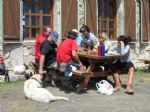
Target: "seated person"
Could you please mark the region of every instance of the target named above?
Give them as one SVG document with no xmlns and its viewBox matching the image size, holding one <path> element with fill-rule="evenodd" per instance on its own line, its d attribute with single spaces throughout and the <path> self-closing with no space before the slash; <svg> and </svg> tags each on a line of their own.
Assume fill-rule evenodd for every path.
<svg viewBox="0 0 150 112">
<path fill-rule="evenodd" d="M 75 40 L 77 36 L 77 32 L 73 31 L 69 31 L 68 34 L 67 38 L 63 41 L 62 42 L 58 48 L 57 51 L 57 59 L 58 69 L 63 72 L 65 72 L 65 76 L 68 77 L 68 81 L 69 80 L 71 79 L 71 75 L 69 74 L 68 73 L 69 68 L 68 68 L 69 66 L 67 65 L 75 65 L 76 68 L 77 66 L 80 67 L 76 69 L 82 69 L 84 68 L 78 56 L 77 52 L 78 48 L 77 44 Z M 72 90 L 75 88 L 71 87 L 68 89 Z M 70 82 L 69 84 L 71 85 Z M 71 70 L 70 72 L 72 72 Z M 72 68 L 71 69 L 72 71 Z"/>
<path fill-rule="evenodd" d="M 118 41 L 115 45 L 111 47 L 108 53 L 111 52 L 111 53 L 115 51 L 116 54 L 116 52 L 118 53 L 123 56 L 122 57 L 122 59 L 121 60 L 117 60 L 117 61 L 110 64 L 109 63 L 109 67 L 113 72 L 113 78 L 114 76 L 115 86 L 114 91 L 119 91 L 121 88 L 120 75 L 119 77 L 118 69 L 122 69 L 126 68 L 129 72 L 129 78 L 128 76 L 127 86 L 125 92 L 131 94 L 135 93 L 134 92 L 132 88 L 132 83 L 134 75 L 134 66 L 132 62 L 131 63 L 130 54 L 130 47 L 129 43 L 131 40 L 130 36 L 128 36 L 122 35 L 118 37 Z"/>
<path fill-rule="evenodd" d="M 107 53 L 111 46 L 112 46 L 110 40 L 109 42 L 109 38 L 105 32 L 101 32 L 103 33 L 100 33 L 98 39 L 94 40 L 96 41 L 94 46 L 94 50 L 98 50 L 99 43 L 100 44 L 104 44 L 105 48 L 105 53 Z"/>
<path fill-rule="evenodd" d="M 94 34 L 90 32 L 90 30 L 88 26 L 87 25 L 83 25 L 80 29 L 80 33 L 82 33 L 82 37 L 81 44 L 80 46 L 85 48 L 88 49 L 93 49 L 94 45 L 94 41 L 96 38 Z M 79 37 L 78 36 L 78 38 L 79 38 Z M 81 37 L 80 38 L 81 40 Z"/>
<path fill-rule="evenodd" d="M 56 50 L 57 46 L 56 42 L 58 41 L 58 33 L 56 32 L 52 32 L 50 36 L 42 43 L 40 50 L 41 53 L 39 63 L 39 74 L 43 75 L 44 71 L 45 70 L 43 70 L 45 66 L 49 66 L 50 65 L 56 61 Z"/>
</svg>

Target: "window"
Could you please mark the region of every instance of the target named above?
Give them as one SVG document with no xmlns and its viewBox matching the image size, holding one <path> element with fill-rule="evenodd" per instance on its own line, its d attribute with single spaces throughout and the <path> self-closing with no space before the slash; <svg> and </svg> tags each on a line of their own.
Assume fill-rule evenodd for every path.
<svg viewBox="0 0 150 112">
<path fill-rule="evenodd" d="M 24 39 L 35 39 L 39 33 L 42 33 L 43 29 L 43 28 L 47 27 L 51 27 L 52 29 L 52 14 L 53 4 L 53 0 L 23 0 L 23 16 L 24 14 L 23 23 L 24 21 L 23 30 L 23 35 Z"/>
<path fill-rule="evenodd" d="M 106 32 L 108 34 L 110 39 L 113 40 L 115 39 L 116 35 L 116 0 L 98 0 L 98 32 Z"/>
</svg>

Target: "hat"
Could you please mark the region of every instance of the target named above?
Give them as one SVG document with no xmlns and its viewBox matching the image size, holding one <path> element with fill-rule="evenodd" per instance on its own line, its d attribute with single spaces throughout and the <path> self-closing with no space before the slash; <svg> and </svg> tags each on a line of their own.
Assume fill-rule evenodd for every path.
<svg viewBox="0 0 150 112">
<path fill-rule="evenodd" d="M 72 30 L 68 32 L 68 37 L 73 38 L 71 39 L 75 39 L 77 37 L 78 33 Z"/>
<path fill-rule="evenodd" d="M 73 32 L 78 33 L 78 30 L 76 29 L 72 29 Z"/>
<path fill-rule="evenodd" d="M 58 34 L 57 32 L 51 32 L 51 37 L 53 41 L 57 42 L 58 40 L 59 35 Z"/>
</svg>

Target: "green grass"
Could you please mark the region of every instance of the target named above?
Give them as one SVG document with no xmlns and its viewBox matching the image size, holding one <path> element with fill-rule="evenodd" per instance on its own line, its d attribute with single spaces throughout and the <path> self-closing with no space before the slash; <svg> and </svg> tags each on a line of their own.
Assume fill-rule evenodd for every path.
<svg viewBox="0 0 150 112">
<path fill-rule="evenodd" d="M 25 80 L 18 80 L 16 81 L 4 82 L 0 82 L 0 92 L 2 89 L 5 90 L 12 88 L 18 87 L 22 85 L 23 85 L 24 81 Z"/>
<path fill-rule="evenodd" d="M 136 70 L 135 73 L 135 78 L 139 78 L 145 80 L 150 80 L 150 71 L 147 70 L 143 68 Z"/>
<path fill-rule="evenodd" d="M 147 70 L 143 68 L 139 69 L 135 71 L 134 80 L 150 80 L 150 71 Z M 24 80 L 17 80 L 19 81 L 6 82 L 0 83 L 0 91 L 3 90 L 8 90 L 8 89 L 22 86 L 24 82 Z M 127 73 L 126 75 L 121 75 L 121 79 L 127 79 L 127 75 L 128 77 Z M 112 78 L 112 76 L 109 77 Z"/>
<path fill-rule="evenodd" d="M 139 81 L 143 80 L 141 81 L 146 80 L 150 80 L 150 71 L 149 71 L 145 69 L 137 69 L 134 74 L 134 80 L 141 80 Z M 122 74 L 124 75 L 120 75 L 121 79 L 127 79 L 128 75 L 126 74 Z"/>
</svg>

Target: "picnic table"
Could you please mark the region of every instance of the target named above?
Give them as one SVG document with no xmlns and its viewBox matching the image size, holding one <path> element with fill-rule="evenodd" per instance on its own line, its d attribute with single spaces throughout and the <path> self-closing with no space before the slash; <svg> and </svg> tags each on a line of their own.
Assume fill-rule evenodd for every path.
<svg viewBox="0 0 150 112">
<path fill-rule="evenodd" d="M 78 53 L 79 57 L 86 58 L 90 63 L 90 64 L 87 69 L 88 70 L 82 71 L 78 70 L 73 72 L 74 75 L 76 75 L 84 77 L 83 81 L 79 86 L 77 90 L 77 92 L 79 92 L 84 91 L 84 90 L 92 77 L 102 77 L 112 74 L 112 72 L 108 71 L 103 71 L 105 70 L 99 71 L 94 71 L 94 69 L 97 63 L 100 62 L 108 62 L 114 60 L 114 61 L 122 58 L 121 57 L 120 55 L 112 55 L 98 56 L 96 52 L 92 52 L 90 51 L 86 52 L 80 51 Z"/>
</svg>

